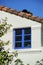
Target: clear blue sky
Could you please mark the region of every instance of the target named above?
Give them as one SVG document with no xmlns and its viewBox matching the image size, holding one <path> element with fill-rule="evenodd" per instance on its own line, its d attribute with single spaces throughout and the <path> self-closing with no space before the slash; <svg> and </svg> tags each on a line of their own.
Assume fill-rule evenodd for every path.
<svg viewBox="0 0 43 65">
<path fill-rule="evenodd" d="M 3 5 L 17 10 L 22 11 L 23 9 L 27 9 L 29 11 L 33 13 L 33 15 L 39 16 L 39 17 L 43 18 L 43 0 L 0 0 L 0 5 Z"/>
</svg>

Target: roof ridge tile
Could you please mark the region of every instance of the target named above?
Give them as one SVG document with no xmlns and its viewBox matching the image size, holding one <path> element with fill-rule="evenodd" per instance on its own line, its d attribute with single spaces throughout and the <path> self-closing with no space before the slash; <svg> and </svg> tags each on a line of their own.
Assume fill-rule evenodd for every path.
<svg viewBox="0 0 43 65">
<path fill-rule="evenodd" d="M 39 18 L 38 16 L 35 16 L 30 13 L 22 12 L 15 10 L 11 8 L 5 7 L 7 6 L 1 6 L 0 4 L 0 10 L 3 11 L 8 12 L 15 15 L 26 18 L 32 20 L 36 21 L 40 23 L 43 23 L 43 18 Z"/>
</svg>

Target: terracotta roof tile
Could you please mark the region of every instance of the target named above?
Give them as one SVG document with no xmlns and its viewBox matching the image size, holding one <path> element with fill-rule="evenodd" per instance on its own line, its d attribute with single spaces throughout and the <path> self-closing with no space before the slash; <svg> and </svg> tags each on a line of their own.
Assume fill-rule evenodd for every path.
<svg viewBox="0 0 43 65">
<path fill-rule="evenodd" d="M 31 17 L 32 15 L 31 14 L 27 14 L 26 12 L 26 16 Z"/>
<path fill-rule="evenodd" d="M 1 9 L 5 7 L 4 6 L 0 6 L 0 10 L 3 10 Z"/>
<path fill-rule="evenodd" d="M 37 21 L 40 22 L 41 20 L 42 19 L 38 17 L 34 19 Z"/>
<path fill-rule="evenodd" d="M 14 10 L 10 8 L 6 11 L 13 14 Z"/>
<path fill-rule="evenodd" d="M 6 11 L 10 8 L 4 7 L 3 6 L 2 11 L 8 12 Z"/>
<path fill-rule="evenodd" d="M 24 17 L 26 14 L 23 12 L 19 12 L 18 15 L 22 17 Z"/>
<path fill-rule="evenodd" d="M 43 22 L 43 17 L 41 20 L 42 24 Z"/>
<path fill-rule="evenodd" d="M 29 18 L 29 19 L 34 20 L 38 17 L 32 16 L 30 17 Z"/>
<path fill-rule="evenodd" d="M 0 10 L 3 11 L 8 12 L 12 14 L 17 15 L 21 17 L 27 18 L 28 19 L 33 20 L 40 23 L 43 23 L 43 18 L 39 18 L 38 16 L 34 16 L 30 13 L 22 12 L 15 10 L 14 10 L 11 8 L 6 7 L 4 6 L 0 6 Z"/>
</svg>

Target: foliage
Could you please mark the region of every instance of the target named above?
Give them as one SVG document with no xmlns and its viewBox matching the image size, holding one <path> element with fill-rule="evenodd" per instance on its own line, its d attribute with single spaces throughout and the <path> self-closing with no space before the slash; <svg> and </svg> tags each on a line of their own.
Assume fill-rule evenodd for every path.
<svg viewBox="0 0 43 65">
<path fill-rule="evenodd" d="M 22 60 L 21 59 L 17 59 L 13 62 L 15 62 L 15 65 L 24 65 Z M 28 63 L 27 65 L 29 65 Z"/>
<path fill-rule="evenodd" d="M 10 41 L 5 42 L 0 39 L 0 61 L 0 65 L 9 65 L 9 63 L 12 63 L 14 55 L 16 58 L 17 58 L 18 54 L 18 52 L 17 51 L 10 53 L 7 49 L 5 52 L 4 46 L 9 44 Z M 7 24 L 6 20 L 7 22 L 7 16 L 6 18 L 1 20 L 0 23 L 0 38 L 6 33 L 7 33 L 7 32 L 10 28 L 12 25 L 11 24 Z M 15 65 L 24 65 L 22 60 L 20 59 L 16 59 L 14 62 L 15 62 Z M 28 63 L 27 65 L 29 65 Z"/>
<path fill-rule="evenodd" d="M 0 46 L 3 46 L 8 45 L 10 41 L 5 42 L 1 40 L 0 41 Z"/>
<path fill-rule="evenodd" d="M 11 60 L 12 60 L 13 56 L 14 55 L 8 55 L 8 52 L 6 51 L 0 51 L 0 65 L 8 65 Z"/>
<path fill-rule="evenodd" d="M 15 53 L 17 57 L 17 52 L 9 54 L 11 53 L 9 51 L 1 50 L 0 53 L 0 65 L 9 65 L 9 62 L 10 64 L 13 60 L 13 58 L 15 55 Z"/>
<path fill-rule="evenodd" d="M 20 60 L 22 59 L 16 59 L 15 61 L 15 65 L 24 65 L 22 61 Z"/>
<path fill-rule="evenodd" d="M 41 60 L 36 62 L 36 65 L 43 65 L 43 59 L 41 59 Z"/>
<path fill-rule="evenodd" d="M 4 20 L 3 18 L 1 22 L 0 20 L 0 37 L 2 37 L 8 30 L 9 28 L 10 30 L 11 24 L 10 25 L 6 23 L 8 22 L 6 22 L 7 20 L 7 16 Z"/>
<path fill-rule="evenodd" d="M 14 53 L 10 54 L 7 50 L 6 52 L 3 46 L 8 44 L 9 42 L 10 41 L 5 42 L 0 39 L 0 65 L 9 65 L 9 64 L 13 59 Z M 11 25 L 12 24 L 8 25 L 10 24 L 7 24 L 6 20 L 7 22 L 7 18 L 4 19 L 3 18 L 1 22 L 0 20 L 0 37 L 2 37 L 8 30 L 9 28 L 10 30 Z M 16 56 L 16 55 L 15 54 L 15 56 Z"/>
</svg>

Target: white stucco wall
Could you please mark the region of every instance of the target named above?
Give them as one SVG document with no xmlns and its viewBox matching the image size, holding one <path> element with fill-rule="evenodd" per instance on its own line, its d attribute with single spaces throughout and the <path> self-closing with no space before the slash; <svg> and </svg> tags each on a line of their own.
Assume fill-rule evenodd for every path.
<svg viewBox="0 0 43 65">
<path fill-rule="evenodd" d="M 35 65 L 35 62 L 38 60 L 43 58 L 43 47 L 41 47 L 41 23 L 36 22 L 28 19 L 17 16 L 12 14 L 1 11 L 0 12 L 0 19 L 3 18 L 3 20 L 6 16 L 8 19 L 7 18 L 7 23 L 8 23 L 13 25 L 9 31 L 8 30 L 7 34 L 6 34 L 0 39 L 6 40 L 4 41 L 9 40 L 10 40 L 10 43 L 8 47 L 5 47 L 7 48 L 5 49 L 10 48 L 10 52 L 13 51 L 15 51 L 13 41 L 13 28 L 20 28 L 31 27 L 32 31 L 31 41 L 32 47 L 29 49 L 20 49 L 18 50 L 19 54 L 18 58 L 21 58 L 24 62 L 25 65 L 28 63 L 31 65 L 34 64 Z"/>
</svg>

